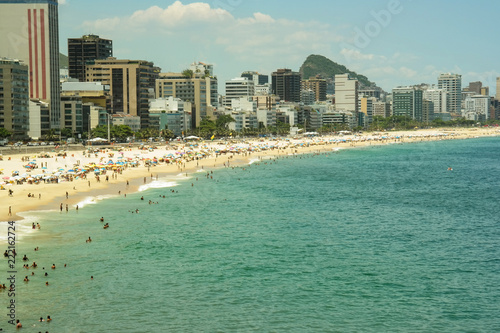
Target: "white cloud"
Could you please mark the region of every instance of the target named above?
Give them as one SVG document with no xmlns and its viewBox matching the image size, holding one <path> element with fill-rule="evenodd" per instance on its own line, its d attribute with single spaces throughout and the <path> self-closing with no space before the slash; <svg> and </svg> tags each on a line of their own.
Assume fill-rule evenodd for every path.
<svg viewBox="0 0 500 333">
<path fill-rule="evenodd" d="M 112 32 L 118 28 L 123 29 L 141 27 L 143 28 L 156 26 L 174 29 L 185 27 L 187 25 L 207 23 L 220 23 L 234 20 L 233 16 L 228 11 L 221 9 L 211 8 L 209 4 L 200 2 L 185 5 L 176 0 L 173 4 L 164 9 L 156 5 L 144 10 L 138 10 L 128 17 L 116 18 L 109 18 L 92 21 L 86 21 L 82 24 L 85 28 L 98 29 L 105 29 Z M 107 25 L 110 21 L 119 24 Z"/>
<path fill-rule="evenodd" d="M 67 0 L 59 0 L 58 3 L 59 5 L 63 5 L 67 4 Z"/>
<path fill-rule="evenodd" d="M 238 19 L 238 22 L 242 24 L 246 24 L 265 23 L 275 23 L 275 21 L 271 16 L 257 12 L 258 13 L 254 13 L 253 17 L 248 18 Z"/>
<path fill-rule="evenodd" d="M 209 4 L 199 2 L 186 5 L 182 4 L 180 1 L 176 1 L 165 9 L 155 6 L 143 11 L 136 11 L 130 18 L 133 23 L 147 23 L 152 21 L 156 21 L 168 27 L 176 27 L 176 26 L 189 24 L 195 22 L 221 22 L 233 19 L 232 15 L 227 11 L 223 9 L 217 9 L 211 8 Z"/>
<path fill-rule="evenodd" d="M 146 44 L 145 36 L 149 42 L 147 51 L 159 49 L 163 45 L 169 47 L 167 54 L 188 52 L 189 62 L 194 61 L 200 54 L 209 56 L 215 54 L 222 60 L 232 56 L 231 60 L 241 65 L 248 62 L 248 66 L 265 67 L 271 61 L 279 62 L 277 66 L 299 66 L 308 55 L 313 53 L 327 54 L 335 43 L 342 41 L 343 37 L 327 24 L 313 21 L 303 22 L 284 19 L 276 19 L 264 13 L 258 12 L 249 17 L 236 18 L 227 10 L 211 7 L 209 3 L 200 2 L 188 4 L 177 1 L 166 8 L 155 6 L 134 12 L 130 16 L 109 18 L 83 22 L 83 30 L 107 35 L 116 41 L 127 41 Z"/>
</svg>

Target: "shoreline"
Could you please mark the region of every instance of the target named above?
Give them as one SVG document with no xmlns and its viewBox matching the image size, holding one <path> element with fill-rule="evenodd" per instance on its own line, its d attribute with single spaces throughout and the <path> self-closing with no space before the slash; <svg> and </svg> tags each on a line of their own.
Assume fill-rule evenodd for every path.
<svg viewBox="0 0 500 333">
<path fill-rule="evenodd" d="M 391 132 L 389 136 L 366 134 L 362 136 L 324 137 L 303 138 L 299 140 L 282 139 L 277 141 L 259 140 L 245 141 L 249 147 L 266 145 L 272 148 L 263 150 L 230 152 L 229 148 L 239 144 L 234 142 L 223 144 L 215 142 L 199 143 L 198 152 L 204 147 L 209 147 L 211 153 L 201 159 L 181 160 L 170 164 L 160 163 L 156 166 L 148 167 L 144 165 L 126 168 L 121 172 L 108 172 L 109 179 L 99 181 L 89 172 L 87 179 L 75 179 L 69 182 L 28 184 L 4 186 L 5 190 L 0 191 L 0 221 L 19 221 L 23 219 L 21 213 L 43 210 L 75 210 L 77 205 L 86 198 L 104 195 L 123 195 L 137 192 L 141 185 L 148 184 L 160 177 L 173 177 L 183 173 L 192 174 L 202 169 L 209 171 L 226 167 L 242 166 L 248 164 L 251 160 L 295 154 L 302 154 L 368 146 L 377 146 L 395 143 L 408 143 L 494 136 L 500 136 L 500 132 L 496 128 L 460 129 L 447 130 L 422 130 L 398 132 Z M 51 162 L 51 168 L 66 167 L 73 161 L 83 165 L 97 159 L 106 159 L 110 151 L 106 150 L 91 157 L 75 152 L 63 159 L 59 157 L 48 159 L 32 159 L 42 163 Z M 0 167 L 3 171 L 2 177 L 8 177 L 12 171 L 20 169 L 24 162 L 20 160 L 25 154 L 3 155 Z M 131 150 L 125 153 L 150 158 L 173 152 L 167 147 L 147 152 Z M 228 149 L 226 154 L 213 153 L 222 146 Z M 184 143 L 179 151 L 185 151 L 189 143 Z M 7 188 L 14 190 L 13 196 L 9 196 Z M 28 193 L 33 194 L 33 197 L 28 197 Z M 8 213 L 11 206 L 11 217 Z"/>
</svg>

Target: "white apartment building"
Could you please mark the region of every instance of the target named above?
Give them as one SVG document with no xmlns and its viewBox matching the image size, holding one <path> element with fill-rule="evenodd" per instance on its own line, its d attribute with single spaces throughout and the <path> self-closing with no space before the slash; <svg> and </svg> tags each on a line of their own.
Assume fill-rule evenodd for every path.
<svg viewBox="0 0 500 333">
<path fill-rule="evenodd" d="M 448 112 L 447 109 L 448 93 L 446 89 L 441 89 L 433 87 L 431 88 L 423 91 L 423 99 L 426 100 L 431 101 L 434 105 L 434 112 L 437 113 L 443 113 Z"/>
<path fill-rule="evenodd" d="M 231 100 L 231 110 L 236 111 L 243 111 L 256 112 L 257 110 L 257 102 L 249 99 L 245 97 L 239 97 L 241 98 L 236 98 Z"/>
<path fill-rule="evenodd" d="M 484 121 L 489 119 L 490 100 L 490 96 L 478 95 L 472 96 L 467 96 L 464 104 L 464 109 L 462 113 L 462 116 L 469 120 L 480 121 Z"/>
<path fill-rule="evenodd" d="M 343 74 L 339 75 L 335 75 L 335 104 L 337 110 L 351 111 L 356 113 L 358 110 L 358 81 L 350 78 L 348 74 Z"/>
<path fill-rule="evenodd" d="M 438 88 L 447 90 L 448 94 L 447 101 L 447 112 L 454 113 L 460 113 L 461 109 L 461 95 L 462 91 L 461 82 L 461 75 L 459 74 L 443 73 L 438 78 Z"/>
<path fill-rule="evenodd" d="M 238 99 L 242 97 L 248 98 L 255 95 L 255 88 L 254 81 L 250 80 L 245 77 L 240 77 L 227 81 L 226 80 L 225 89 L 226 93 L 225 98 L 223 103 L 225 107 L 231 107 L 231 99 Z"/>
</svg>

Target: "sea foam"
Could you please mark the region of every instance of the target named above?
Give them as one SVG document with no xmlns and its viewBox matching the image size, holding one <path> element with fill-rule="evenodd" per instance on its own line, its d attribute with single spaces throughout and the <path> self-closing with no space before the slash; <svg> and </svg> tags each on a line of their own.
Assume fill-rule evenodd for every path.
<svg viewBox="0 0 500 333">
<path fill-rule="evenodd" d="M 178 186 L 178 183 L 177 183 L 173 181 L 154 181 L 150 183 L 140 186 L 138 191 L 141 192 L 145 191 L 149 189 L 156 188 L 165 188 Z"/>
</svg>

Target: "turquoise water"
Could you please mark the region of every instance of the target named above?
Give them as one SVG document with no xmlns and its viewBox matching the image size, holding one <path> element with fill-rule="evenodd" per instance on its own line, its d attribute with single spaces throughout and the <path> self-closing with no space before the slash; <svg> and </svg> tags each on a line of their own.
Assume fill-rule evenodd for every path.
<svg viewBox="0 0 500 333">
<path fill-rule="evenodd" d="M 140 193 L 111 197 L 85 206 L 78 211 L 37 213 L 36 218 L 43 228 L 25 237 L 17 244 L 18 253 L 38 263 L 39 268 L 26 270 L 17 262 L 16 316 L 22 321 L 25 332 L 286 332 L 500 332 L 500 163 L 500 138 L 484 138 L 365 148 L 263 161 L 242 168 L 214 170 L 207 179 L 206 171 L 192 175 L 159 180 Z M 9 298 L 4 290 L 0 295 L 4 310 Z M 27 284 L 21 280 L 32 271 L 36 272 Z M 10 329 L 2 313 L 0 328 Z M 102 229 L 101 216 L 111 225 L 107 230 Z M 40 323 L 37 318 L 52 316 L 53 321 Z"/>
</svg>

